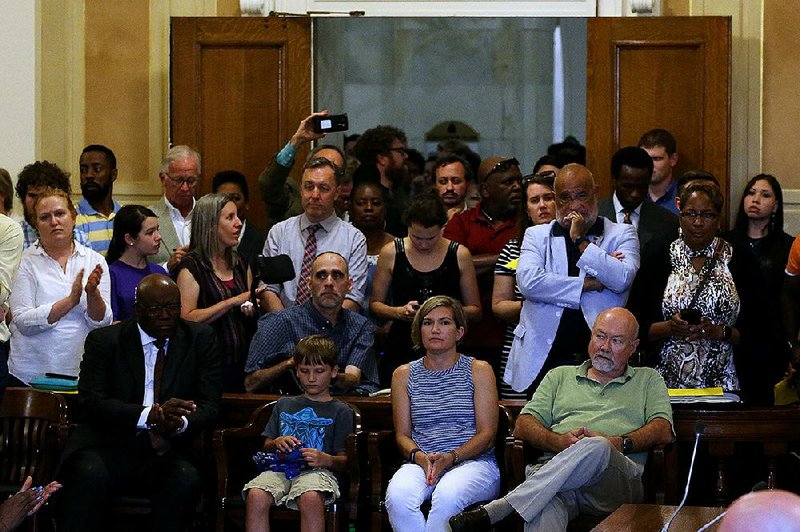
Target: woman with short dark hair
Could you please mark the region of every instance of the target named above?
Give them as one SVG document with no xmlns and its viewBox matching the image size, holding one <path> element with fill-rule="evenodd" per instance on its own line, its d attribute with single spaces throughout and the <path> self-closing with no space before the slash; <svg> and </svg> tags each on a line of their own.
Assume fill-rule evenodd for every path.
<svg viewBox="0 0 800 532">
<path fill-rule="evenodd" d="M 482 316 L 476 277 L 471 255 L 467 248 L 442 237 L 443 228 L 447 221 L 446 208 L 437 194 L 433 190 L 412 198 L 405 215 L 409 235 L 404 238 L 398 238 L 383 247 L 378 260 L 369 307 L 373 317 L 393 321 L 386 340 L 385 351 L 380 361 L 381 384 L 388 384 L 391 375 L 395 368 L 417 357 L 420 353 L 415 353 L 410 341 L 410 323 L 414 318 L 421 303 L 434 295 L 447 295 L 461 301 L 468 319 L 477 322 Z"/>
</svg>

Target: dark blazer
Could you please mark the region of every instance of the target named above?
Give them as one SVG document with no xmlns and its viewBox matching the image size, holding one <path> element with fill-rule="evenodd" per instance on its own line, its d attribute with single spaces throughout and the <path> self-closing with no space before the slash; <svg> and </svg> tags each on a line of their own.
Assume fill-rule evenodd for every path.
<svg viewBox="0 0 800 532">
<path fill-rule="evenodd" d="M 648 332 L 651 322 L 660 320 L 660 307 L 667 279 L 671 271 L 669 255 L 669 246 L 678 236 L 679 221 L 677 216 L 663 208 L 646 202 L 641 205 L 639 226 L 637 230 L 640 246 L 640 268 L 634 280 L 626 307 L 635 315 L 640 324 L 640 359 L 636 362 L 654 366 L 656 360 L 656 350 L 648 342 Z M 598 201 L 598 214 L 607 217 L 613 221 L 617 220 L 612 198 L 608 197 Z"/>
<path fill-rule="evenodd" d="M 637 230 L 640 246 L 640 252 L 642 267 L 649 258 L 648 255 L 660 256 L 665 249 L 668 253 L 668 248 L 671 242 L 678 238 L 679 221 L 677 216 L 664 208 L 645 202 L 641 205 L 639 226 Z M 599 214 L 615 222 L 617 218 L 612 199 L 610 196 L 599 201 L 598 206 Z"/>
<path fill-rule="evenodd" d="M 84 417 L 68 440 L 65 456 L 81 448 L 102 444 L 120 444 L 136 436 L 138 419 L 143 408 L 145 370 L 143 349 L 136 320 L 130 319 L 113 325 L 92 331 L 88 335 L 80 371 L 78 400 Z M 179 319 L 176 331 L 170 339 L 163 373 L 161 392 L 155 402 L 162 403 L 173 397 L 193 400 L 198 408 L 188 417 L 187 431 L 171 439 L 174 445 L 188 440 L 187 436 L 210 426 L 218 415 L 222 386 L 221 366 L 215 333 L 209 326 Z"/>
<path fill-rule="evenodd" d="M 238 253 L 245 258 L 252 270 L 256 262 L 256 258 L 263 250 L 266 237 L 266 233 L 254 225 L 249 220 L 246 224 L 243 236 L 237 248 Z"/>
</svg>

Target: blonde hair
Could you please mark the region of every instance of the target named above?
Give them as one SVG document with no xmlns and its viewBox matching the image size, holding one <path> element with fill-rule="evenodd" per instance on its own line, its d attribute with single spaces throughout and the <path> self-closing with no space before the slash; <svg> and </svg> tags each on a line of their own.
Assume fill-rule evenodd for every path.
<svg viewBox="0 0 800 532">
<path fill-rule="evenodd" d="M 436 308 L 441 307 L 450 308 L 456 328 L 464 328 L 465 334 L 467 327 L 467 320 L 462 306 L 459 301 L 448 296 L 438 295 L 430 298 L 424 302 L 418 310 L 412 323 L 412 341 L 415 348 L 420 349 L 424 347 L 422 343 L 421 334 L 422 321 L 428 314 Z"/>
</svg>

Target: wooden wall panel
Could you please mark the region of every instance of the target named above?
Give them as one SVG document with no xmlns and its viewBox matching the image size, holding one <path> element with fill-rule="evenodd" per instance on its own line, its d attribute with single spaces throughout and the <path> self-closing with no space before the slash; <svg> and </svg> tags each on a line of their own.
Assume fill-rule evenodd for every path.
<svg viewBox="0 0 800 532">
<path fill-rule="evenodd" d="M 203 158 L 203 178 L 197 190 L 198 196 L 210 192 L 213 175 L 220 170 L 236 169 L 247 175 L 250 190 L 250 220 L 263 227 L 266 212 L 258 194 L 257 177 L 274 154 L 293 134 L 299 122 L 310 113 L 311 70 L 310 18 L 173 18 L 172 23 L 172 144 L 189 144 L 198 150 Z"/>
<path fill-rule="evenodd" d="M 622 146 L 635 144 L 643 132 L 658 127 L 670 130 L 676 136 L 679 156 L 678 175 L 686 170 L 702 168 L 713 173 L 726 191 L 729 179 L 730 91 L 730 19 L 726 17 L 671 17 L 667 18 L 597 18 L 589 20 L 587 58 L 587 164 L 595 173 L 603 196 L 610 193 L 610 161 L 614 152 Z"/>
</svg>

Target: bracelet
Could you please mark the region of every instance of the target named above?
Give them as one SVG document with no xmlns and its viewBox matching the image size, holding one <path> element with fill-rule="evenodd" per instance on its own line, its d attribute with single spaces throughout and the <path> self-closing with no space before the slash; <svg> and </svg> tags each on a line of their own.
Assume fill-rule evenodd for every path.
<svg viewBox="0 0 800 532">
<path fill-rule="evenodd" d="M 723 327 L 723 336 L 725 340 L 730 340 L 732 337 L 733 330 L 731 326 L 725 325 Z"/>
<path fill-rule="evenodd" d="M 457 465 L 460 461 L 460 458 L 456 450 L 451 450 L 450 449 L 449 454 L 452 454 L 453 458 L 453 466 Z"/>
<path fill-rule="evenodd" d="M 409 462 L 411 463 L 415 463 L 415 457 L 417 452 L 422 450 L 418 447 L 415 447 L 410 451 L 409 456 Z"/>
</svg>

